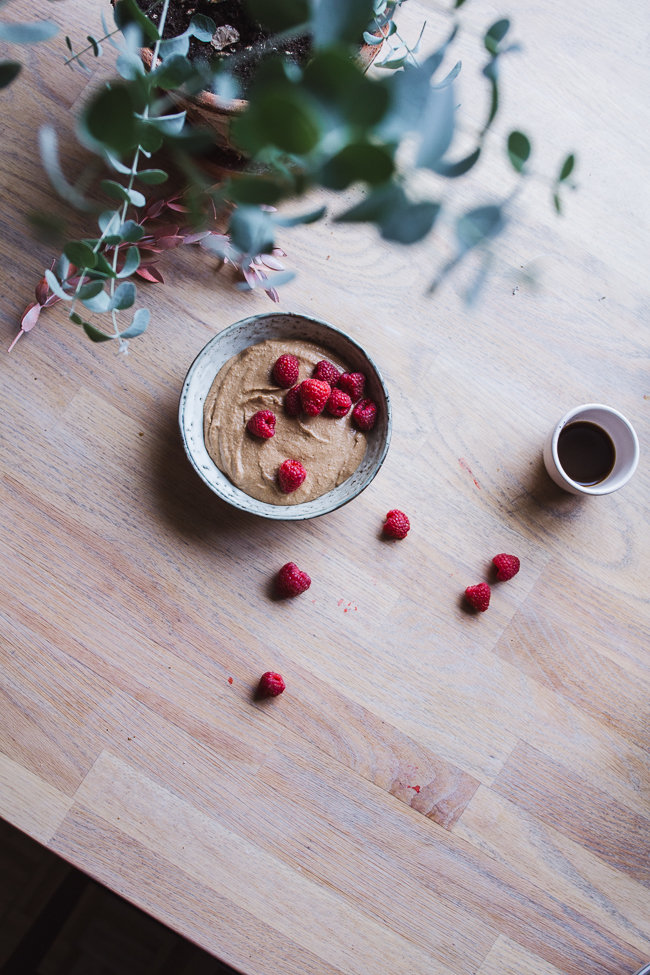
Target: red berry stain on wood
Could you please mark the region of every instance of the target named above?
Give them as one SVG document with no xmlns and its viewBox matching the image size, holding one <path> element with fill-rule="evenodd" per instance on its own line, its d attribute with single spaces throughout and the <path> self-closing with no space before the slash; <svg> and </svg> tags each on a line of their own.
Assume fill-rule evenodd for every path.
<svg viewBox="0 0 650 975">
<path fill-rule="evenodd" d="M 231 677 L 228 678 L 228 682 L 231 686 L 233 683 L 233 678 Z"/>
<path fill-rule="evenodd" d="M 459 463 L 462 469 L 468 472 L 472 478 L 475 485 L 481 491 L 481 487 L 479 483 L 473 475 L 471 470 L 463 458 L 459 458 Z"/>
</svg>

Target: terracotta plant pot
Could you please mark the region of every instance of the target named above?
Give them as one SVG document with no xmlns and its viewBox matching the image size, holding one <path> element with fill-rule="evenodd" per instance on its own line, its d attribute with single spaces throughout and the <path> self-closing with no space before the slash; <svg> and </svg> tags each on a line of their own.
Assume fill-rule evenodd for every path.
<svg viewBox="0 0 650 975">
<path fill-rule="evenodd" d="M 232 138 L 232 122 L 246 110 L 248 102 L 242 99 L 226 100 L 205 89 L 195 96 L 186 97 L 170 90 L 168 94 L 180 111 L 186 111 L 188 120 L 193 124 L 207 126 L 214 132 L 216 145 L 242 158 L 243 154 Z M 359 50 L 358 61 L 363 69 L 367 70 L 378 55 L 382 45 L 363 44 Z M 141 50 L 141 56 L 147 70 L 151 69 L 152 51 L 145 48 Z M 387 24 L 381 29 L 385 37 L 388 33 L 389 25 Z"/>
</svg>

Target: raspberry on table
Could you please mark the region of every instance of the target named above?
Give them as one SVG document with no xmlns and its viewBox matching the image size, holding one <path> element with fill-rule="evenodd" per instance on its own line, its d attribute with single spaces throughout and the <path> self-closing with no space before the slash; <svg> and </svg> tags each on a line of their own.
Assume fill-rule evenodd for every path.
<svg viewBox="0 0 650 975">
<path fill-rule="evenodd" d="M 303 409 L 300 394 L 300 385 L 296 385 L 289 389 L 284 398 L 284 408 L 286 413 L 291 416 L 297 416 L 301 414 Z"/>
<path fill-rule="evenodd" d="M 503 553 L 495 556 L 492 560 L 497 569 L 497 580 L 502 581 L 507 581 L 513 578 L 520 570 L 520 561 L 518 557 Z"/>
<path fill-rule="evenodd" d="M 370 399 L 363 399 L 354 407 L 353 414 L 353 418 L 359 428 L 364 431 L 369 431 L 374 426 L 377 416 L 377 405 Z"/>
<path fill-rule="evenodd" d="M 281 490 L 285 493 L 291 493 L 301 486 L 306 477 L 307 473 L 304 467 L 299 461 L 288 459 L 283 462 L 279 469 L 278 477 Z"/>
<path fill-rule="evenodd" d="M 331 363 L 326 360 L 320 360 L 317 364 L 311 377 L 318 380 L 327 382 L 332 387 L 338 383 L 341 375 L 340 371 Z"/>
<path fill-rule="evenodd" d="M 273 369 L 273 377 L 278 385 L 283 388 L 290 388 L 296 383 L 299 377 L 299 373 L 300 365 L 297 356 L 286 354 L 279 357 L 275 363 Z"/>
<path fill-rule="evenodd" d="M 364 373 L 345 373 L 340 376 L 337 385 L 345 392 L 349 395 L 354 404 L 362 398 L 365 388 L 366 379 Z"/>
<path fill-rule="evenodd" d="M 311 580 L 308 574 L 300 570 L 294 562 L 287 563 L 279 570 L 276 581 L 276 587 L 279 594 L 284 597 L 293 597 L 301 594 L 309 589 L 311 584 Z"/>
<path fill-rule="evenodd" d="M 465 595 L 467 600 L 474 609 L 480 612 L 485 612 L 488 608 L 491 594 L 491 590 L 488 584 L 484 583 L 478 585 L 467 587 L 465 591 Z"/>
<path fill-rule="evenodd" d="M 410 522 L 406 514 L 397 509 L 392 509 L 387 513 L 385 521 L 383 525 L 383 532 L 390 537 L 397 539 L 404 539 L 410 530 Z"/>
<path fill-rule="evenodd" d="M 271 411 L 267 410 L 263 410 L 255 413 L 247 422 L 247 429 L 256 436 L 266 439 L 273 437 L 275 433 L 276 415 Z"/>
<path fill-rule="evenodd" d="M 326 382 L 315 379 L 309 379 L 303 381 L 300 385 L 300 395 L 303 408 L 308 415 L 313 416 L 320 414 L 323 411 L 331 393 L 331 386 Z"/>
<path fill-rule="evenodd" d="M 331 394 L 326 404 L 326 410 L 332 415 L 336 417 L 342 417 L 348 414 L 351 407 L 352 403 L 348 394 L 339 389 L 332 389 Z"/>
<path fill-rule="evenodd" d="M 259 695 L 274 697 L 282 693 L 286 687 L 284 680 L 281 675 L 275 672 L 268 671 L 261 676 L 258 688 Z"/>
</svg>

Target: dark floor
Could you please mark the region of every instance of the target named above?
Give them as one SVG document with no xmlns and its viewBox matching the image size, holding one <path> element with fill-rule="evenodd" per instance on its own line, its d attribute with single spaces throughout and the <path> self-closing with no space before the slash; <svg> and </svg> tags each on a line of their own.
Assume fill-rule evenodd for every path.
<svg viewBox="0 0 650 975">
<path fill-rule="evenodd" d="M 95 882 L 90 881 L 54 854 L 0 819 L 0 975 L 237 975 L 231 969 Z"/>
</svg>

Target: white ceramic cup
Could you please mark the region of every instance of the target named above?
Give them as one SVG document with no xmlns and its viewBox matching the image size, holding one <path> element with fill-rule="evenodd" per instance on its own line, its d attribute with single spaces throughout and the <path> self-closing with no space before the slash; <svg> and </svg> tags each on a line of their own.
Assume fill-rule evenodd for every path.
<svg viewBox="0 0 650 975">
<path fill-rule="evenodd" d="M 601 404 L 587 404 L 575 408 L 566 413 L 551 432 L 545 444 L 543 453 L 545 466 L 550 476 L 558 486 L 573 494 L 596 495 L 603 495 L 611 493 L 619 489 L 629 481 L 636 469 L 639 458 L 639 447 L 637 435 L 628 420 L 621 413 L 614 409 Z M 564 471 L 559 461 L 557 447 L 560 433 L 567 424 L 580 420 L 596 424 L 605 430 L 614 443 L 616 454 L 614 467 L 607 477 L 595 485 L 585 486 L 571 479 Z"/>
</svg>

